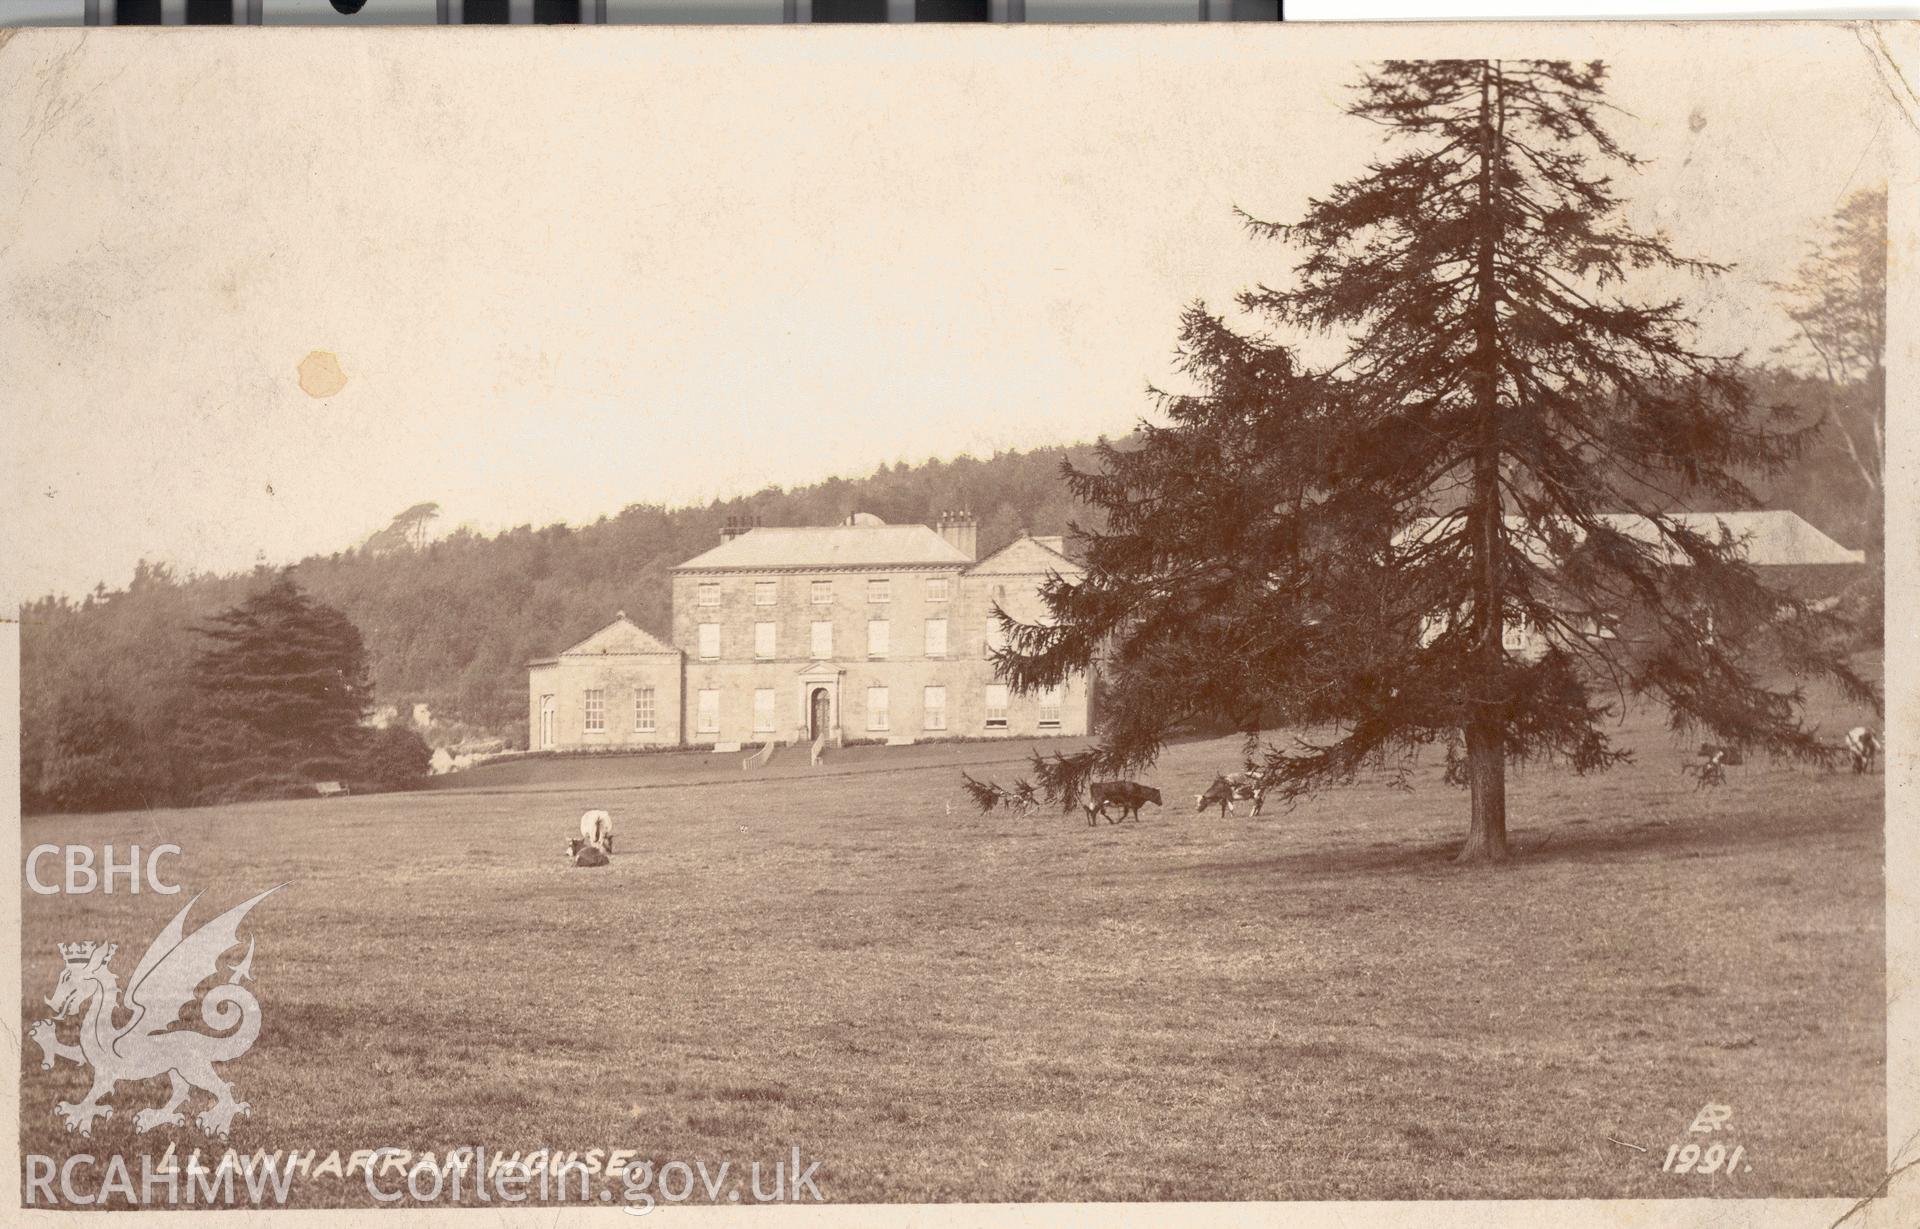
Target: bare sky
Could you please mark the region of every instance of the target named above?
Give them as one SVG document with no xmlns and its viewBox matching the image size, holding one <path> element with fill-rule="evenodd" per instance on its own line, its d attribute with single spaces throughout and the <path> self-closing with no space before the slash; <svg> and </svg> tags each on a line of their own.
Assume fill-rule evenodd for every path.
<svg viewBox="0 0 1920 1229">
<path fill-rule="evenodd" d="M 3 47 L 0 284 L 7 420 L 5 598 L 123 583 L 141 556 L 189 570 L 227 570 L 352 546 L 410 503 L 439 500 L 448 526 L 589 521 L 637 501 L 683 502 L 870 471 L 876 464 L 1120 434 L 1149 409 L 1144 384 L 1169 379 L 1180 306 L 1288 277 L 1289 252 L 1245 237 L 1231 208 L 1282 221 L 1380 149 L 1376 130 L 1339 113 L 1362 60 L 1389 55 L 1561 55 L 1612 64 L 1617 137 L 1651 164 L 1621 178 L 1637 222 L 1666 230 L 1680 251 L 1739 266 L 1698 293 L 1709 346 L 1761 353 L 1783 336 L 1775 280 L 1846 193 L 1884 178 L 1890 109 L 1856 33 L 1840 27 L 1398 27 L 1368 31 L 1225 24 L 1193 27 L 699 29 L 30 31 Z M 337 353 L 347 384 L 323 400 L 301 391 L 295 368 L 314 349 Z"/>
</svg>

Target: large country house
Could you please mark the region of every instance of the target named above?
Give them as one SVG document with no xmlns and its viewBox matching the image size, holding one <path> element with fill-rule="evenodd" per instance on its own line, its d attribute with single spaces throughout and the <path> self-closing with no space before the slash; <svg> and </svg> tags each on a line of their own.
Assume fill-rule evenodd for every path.
<svg viewBox="0 0 1920 1229">
<path fill-rule="evenodd" d="M 1022 537 L 985 559 L 977 559 L 978 521 L 967 513 L 944 513 L 936 526 L 888 524 L 858 512 L 840 526 L 791 528 L 730 524 L 720 544 L 673 569 L 671 644 L 663 643 L 619 614 L 612 623 L 554 657 L 529 663 L 530 742 L 534 750 L 574 751 L 858 740 L 900 742 L 959 737 L 1078 735 L 1090 731 L 1091 680 L 1083 675 L 1051 691 L 1018 696 L 994 677 L 991 655 L 1001 634 L 990 613 L 996 605 L 1026 623 L 1043 616 L 1040 588 L 1049 575 L 1081 576 L 1057 537 Z"/>
</svg>

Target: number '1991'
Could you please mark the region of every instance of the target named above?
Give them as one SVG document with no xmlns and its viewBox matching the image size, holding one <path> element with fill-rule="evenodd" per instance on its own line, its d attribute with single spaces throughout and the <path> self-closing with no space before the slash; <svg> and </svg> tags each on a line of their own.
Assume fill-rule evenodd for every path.
<svg viewBox="0 0 1920 1229">
<path fill-rule="evenodd" d="M 1712 1174 L 1724 1168 L 1727 1173 L 1739 1172 L 1744 1153 L 1744 1146 L 1736 1145 L 1729 1151 L 1725 1145 L 1716 1143 L 1702 1149 L 1700 1145 L 1690 1143 L 1685 1145 L 1675 1144 L 1669 1147 L 1662 1166 L 1662 1172 Z"/>
</svg>

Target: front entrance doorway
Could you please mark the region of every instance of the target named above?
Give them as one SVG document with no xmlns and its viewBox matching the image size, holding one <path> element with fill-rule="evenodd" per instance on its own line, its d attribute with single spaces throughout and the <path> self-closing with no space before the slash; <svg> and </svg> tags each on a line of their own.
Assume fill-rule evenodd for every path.
<svg viewBox="0 0 1920 1229">
<path fill-rule="evenodd" d="M 809 738 L 816 741 L 825 735 L 831 728 L 831 700 L 829 690 L 824 687 L 817 687 L 811 692 L 810 703 Z"/>
</svg>

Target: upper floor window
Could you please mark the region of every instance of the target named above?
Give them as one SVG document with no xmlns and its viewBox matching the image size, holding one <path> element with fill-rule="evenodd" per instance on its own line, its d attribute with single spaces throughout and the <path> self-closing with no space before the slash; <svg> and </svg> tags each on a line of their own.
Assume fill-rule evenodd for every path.
<svg viewBox="0 0 1920 1229">
<path fill-rule="evenodd" d="M 929 577 L 926 582 L 926 602 L 944 602 L 949 600 L 949 579 L 945 577 Z"/>
<path fill-rule="evenodd" d="M 810 583 L 810 600 L 812 604 L 832 604 L 832 582 L 825 580 L 816 580 Z"/>
<path fill-rule="evenodd" d="M 720 583 L 715 582 L 703 582 L 698 585 L 698 605 L 705 607 L 711 607 L 720 605 L 721 589 Z"/>
<path fill-rule="evenodd" d="M 771 606 L 776 604 L 777 598 L 777 581 L 756 581 L 754 585 L 754 602 L 756 606 Z"/>
<path fill-rule="evenodd" d="M 925 655 L 930 658 L 944 658 L 947 653 L 947 619 L 928 619 L 925 624 Z"/>
<path fill-rule="evenodd" d="M 756 659 L 773 659 L 776 655 L 776 624 L 772 622 L 758 622 L 755 626 L 754 646 Z"/>
<path fill-rule="evenodd" d="M 868 579 L 867 586 L 867 599 L 869 603 L 889 603 L 891 599 L 890 579 L 886 578 Z"/>
<path fill-rule="evenodd" d="M 868 624 L 868 645 L 867 652 L 869 657 L 887 657 L 890 651 L 890 623 L 886 620 L 871 620 Z"/>
<path fill-rule="evenodd" d="M 817 621 L 811 625 L 811 656 L 816 659 L 827 659 L 833 656 L 833 624 L 829 621 Z"/>
<path fill-rule="evenodd" d="M 700 658 L 707 660 L 718 659 L 721 650 L 720 625 L 713 623 L 702 623 L 698 629 L 698 650 Z"/>
</svg>

